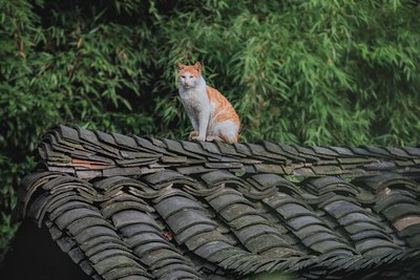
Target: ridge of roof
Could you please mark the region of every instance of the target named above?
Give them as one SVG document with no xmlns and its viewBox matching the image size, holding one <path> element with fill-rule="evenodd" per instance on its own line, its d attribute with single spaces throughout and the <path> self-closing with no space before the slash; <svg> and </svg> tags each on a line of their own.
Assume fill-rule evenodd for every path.
<svg viewBox="0 0 420 280">
<path fill-rule="evenodd" d="M 263 272 L 281 271 L 295 273 L 299 278 L 348 279 L 378 277 L 393 279 L 419 276 L 420 242 L 420 147 L 308 147 L 263 142 L 259 144 L 234 144 L 180 141 L 88 130 L 79 127 L 59 126 L 46 133 L 39 148 L 44 168 L 23 178 L 20 202 L 21 216 L 36 220 L 40 226 L 46 226 L 57 243 L 85 272 L 95 279 L 231 279 Z"/>
<path fill-rule="evenodd" d="M 44 134 L 43 141 L 39 147 L 40 154 L 48 170 L 73 174 L 77 177 L 89 179 L 97 177 L 107 177 L 119 175 L 132 175 L 147 174 L 166 169 L 170 169 L 185 175 L 200 173 L 217 170 L 225 170 L 240 175 L 246 174 L 269 173 L 302 177 L 313 177 L 329 175 L 334 176 L 349 177 L 370 176 L 379 174 L 383 171 L 390 171 L 408 176 L 413 175 L 417 176 L 420 171 L 420 148 L 414 147 L 387 147 L 367 146 L 353 147 L 319 146 L 307 147 L 295 145 L 279 144 L 263 141 L 259 144 L 247 143 L 228 144 L 220 142 L 196 142 L 129 135 L 88 130 L 81 127 L 60 126 Z"/>
</svg>

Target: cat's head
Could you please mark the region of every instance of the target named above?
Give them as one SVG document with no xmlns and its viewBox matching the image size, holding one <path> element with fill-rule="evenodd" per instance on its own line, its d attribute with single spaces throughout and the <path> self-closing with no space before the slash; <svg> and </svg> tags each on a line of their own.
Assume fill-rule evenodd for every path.
<svg viewBox="0 0 420 280">
<path fill-rule="evenodd" d="M 178 78 L 180 86 L 184 88 L 191 88 L 195 87 L 198 83 L 201 75 L 201 66 L 200 62 L 197 62 L 193 65 L 191 65 L 177 64 L 178 72 Z"/>
</svg>

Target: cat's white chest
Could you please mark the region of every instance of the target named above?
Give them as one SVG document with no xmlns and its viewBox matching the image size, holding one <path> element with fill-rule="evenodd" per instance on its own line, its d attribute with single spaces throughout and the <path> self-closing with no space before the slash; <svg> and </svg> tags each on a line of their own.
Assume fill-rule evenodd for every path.
<svg viewBox="0 0 420 280">
<path fill-rule="evenodd" d="M 199 110 L 209 105 L 208 98 L 206 93 L 203 89 L 199 88 L 192 88 L 190 89 L 184 90 L 180 90 L 179 93 L 182 102 L 188 109 L 193 110 Z"/>
</svg>

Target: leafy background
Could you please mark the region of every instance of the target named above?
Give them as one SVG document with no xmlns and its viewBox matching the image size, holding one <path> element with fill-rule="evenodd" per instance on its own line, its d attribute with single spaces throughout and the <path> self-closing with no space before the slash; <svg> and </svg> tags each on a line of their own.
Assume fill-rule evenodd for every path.
<svg viewBox="0 0 420 280">
<path fill-rule="evenodd" d="M 0 0 L 0 182 L 0 257 L 18 226 L 10 217 L 16 202 L 16 191 L 22 177 L 36 166 L 36 148 L 43 133 L 50 127 L 60 123 L 75 124 L 94 129 L 184 139 L 191 129 L 177 96 L 175 70 L 175 62 L 192 63 L 199 59 L 205 66 L 204 73 L 208 83 L 223 92 L 234 105 L 242 119 L 243 127 L 240 141 L 255 141 L 265 139 L 284 143 L 353 145 L 367 144 L 386 145 L 417 145 L 420 141 L 420 26 L 418 1 L 378 0 L 296 0 L 274 1 L 183 0 L 179 1 L 114 0 L 70 1 L 56 0 L 16 1 Z"/>
</svg>

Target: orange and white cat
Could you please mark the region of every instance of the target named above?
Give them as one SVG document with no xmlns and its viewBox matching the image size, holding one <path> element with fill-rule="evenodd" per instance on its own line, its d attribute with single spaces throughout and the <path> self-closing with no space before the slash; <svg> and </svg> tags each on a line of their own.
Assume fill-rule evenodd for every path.
<svg viewBox="0 0 420 280">
<path fill-rule="evenodd" d="M 192 124 L 194 130 L 190 134 L 190 140 L 211 141 L 216 140 L 230 143 L 234 143 L 238 142 L 240 126 L 240 121 L 238 116 L 234 109 L 227 99 L 217 90 L 211 87 L 207 86 L 205 81 L 201 74 L 201 64 L 198 62 L 193 65 L 188 65 L 178 64 L 179 94 L 183 105 Z"/>
</svg>

